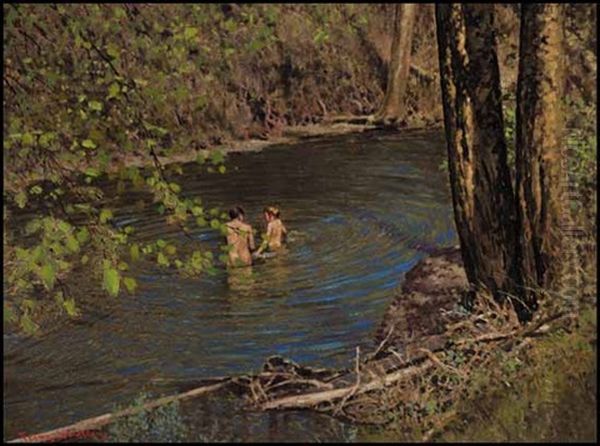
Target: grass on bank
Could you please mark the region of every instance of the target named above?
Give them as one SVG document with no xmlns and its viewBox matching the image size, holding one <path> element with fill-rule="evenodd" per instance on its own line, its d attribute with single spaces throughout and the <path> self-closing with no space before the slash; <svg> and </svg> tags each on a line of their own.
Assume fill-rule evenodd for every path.
<svg viewBox="0 0 600 446">
<path fill-rule="evenodd" d="M 466 397 L 458 402 L 453 418 L 442 432 L 430 439 L 443 442 L 478 441 L 586 441 L 595 442 L 597 438 L 596 388 L 597 374 L 596 352 L 597 342 L 597 321 L 596 306 L 590 306 L 581 311 L 577 324 L 571 331 L 561 330 L 536 341 L 516 355 L 499 351 L 490 366 L 480 370 L 474 375 Z M 416 425 L 409 431 L 398 422 L 380 428 L 366 427 L 359 429 L 357 441 L 421 441 L 424 433 Z"/>
</svg>

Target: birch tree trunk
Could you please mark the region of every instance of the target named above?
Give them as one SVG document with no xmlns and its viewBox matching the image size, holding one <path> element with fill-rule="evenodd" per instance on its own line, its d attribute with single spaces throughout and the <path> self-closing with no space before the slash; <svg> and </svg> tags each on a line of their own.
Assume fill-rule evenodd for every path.
<svg viewBox="0 0 600 446">
<path fill-rule="evenodd" d="M 374 115 L 374 121 L 382 123 L 387 125 L 391 125 L 403 120 L 406 114 L 405 101 L 409 75 L 412 40 L 417 4 L 395 4 L 394 34 L 391 51 L 391 54 L 386 91 L 380 110 Z"/>
<path fill-rule="evenodd" d="M 461 250 L 467 276 L 474 290 L 488 289 L 500 303 L 506 290 L 512 290 L 514 283 L 508 273 L 513 263 L 516 242 L 514 198 L 507 161 L 506 143 L 504 137 L 499 68 L 497 58 L 494 24 L 494 6 L 490 4 L 436 4 L 436 23 L 441 76 L 441 83 L 450 177 L 456 227 L 460 240 Z"/>
<path fill-rule="evenodd" d="M 521 10 L 520 52 L 517 92 L 517 136 L 516 147 L 517 221 L 519 232 L 517 258 L 520 278 L 519 285 L 524 287 L 525 303 L 534 311 L 536 307 L 536 298 L 530 288 L 556 289 L 560 281 L 560 258 L 562 249 L 560 228 L 563 176 L 563 155 L 562 151 L 563 117 L 561 100 L 564 90 L 564 4 L 528 4 L 522 3 Z"/>
</svg>

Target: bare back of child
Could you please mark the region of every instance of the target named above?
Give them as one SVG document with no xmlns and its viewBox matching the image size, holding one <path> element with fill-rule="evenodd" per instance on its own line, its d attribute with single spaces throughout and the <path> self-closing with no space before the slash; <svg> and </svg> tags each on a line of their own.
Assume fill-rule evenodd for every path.
<svg viewBox="0 0 600 446">
<path fill-rule="evenodd" d="M 247 266 L 252 264 L 252 259 L 251 250 L 255 249 L 254 239 L 252 227 L 248 224 L 244 222 L 245 218 L 244 210 L 240 207 L 236 206 L 229 211 L 229 215 L 231 219 L 226 225 L 227 229 L 227 242 L 229 247 L 228 262 L 228 266 Z"/>
</svg>

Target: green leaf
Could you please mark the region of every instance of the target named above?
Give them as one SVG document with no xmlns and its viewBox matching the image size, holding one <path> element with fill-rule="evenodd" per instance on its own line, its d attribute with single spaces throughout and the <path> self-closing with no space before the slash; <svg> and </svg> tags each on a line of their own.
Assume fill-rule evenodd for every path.
<svg viewBox="0 0 600 446">
<path fill-rule="evenodd" d="M 216 149 L 211 152 L 211 160 L 212 164 L 216 166 L 216 165 L 221 164 L 224 162 L 225 156 L 223 152 L 220 150 Z"/>
<path fill-rule="evenodd" d="M 205 155 L 202 153 L 198 153 L 197 157 L 196 158 L 196 163 L 200 165 L 201 165 L 205 163 L 206 159 Z"/>
<path fill-rule="evenodd" d="M 118 96 L 120 92 L 120 88 L 119 84 L 115 83 L 113 83 L 109 86 L 108 90 L 108 94 L 107 98 L 109 99 L 114 98 Z"/>
<path fill-rule="evenodd" d="M 176 254 L 176 248 L 174 245 L 170 245 L 170 244 L 165 247 L 165 252 L 170 255 L 172 255 Z"/>
<path fill-rule="evenodd" d="M 27 223 L 25 227 L 25 231 L 27 235 L 30 235 L 36 232 L 41 228 L 42 224 L 40 219 L 33 219 Z"/>
<path fill-rule="evenodd" d="M 221 174 L 225 174 L 226 172 L 226 167 L 224 165 L 220 165 L 218 169 L 218 170 Z"/>
<path fill-rule="evenodd" d="M 65 300 L 64 299 L 63 306 L 70 317 L 74 317 L 79 315 L 79 312 L 76 306 L 75 302 L 73 298 Z"/>
<path fill-rule="evenodd" d="M 27 195 L 25 192 L 21 191 L 15 195 L 14 199 L 19 208 L 24 208 L 27 203 L 28 200 Z"/>
<path fill-rule="evenodd" d="M 68 236 L 66 240 L 66 246 L 68 250 L 72 253 L 78 252 L 80 248 L 79 242 L 78 242 L 76 238 L 72 236 Z"/>
<path fill-rule="evenodd" d="M 186 27 L 184 31 L 184 38 L 187 40 L 189 40 L 193 38 L 197 35 L 198 31 L 196 28 L 192 27 Z"/>
<path fill-rule="evenodd" d="M 135 261 L 139 260 L 140 256 L 139 244 L 132 244 L 130 248 L 130 254 L 131 260 L 135 262 Z"/>
<path fill-rule="evenodd" d="M 159 252 L 157 256 L 157 263 L 162 266 L 168 266 L 169 264 L 169 262 L 162 252 Z"/>
<path fill-rule="evenodd" d="M 28 148 L 24 148 L 20 150 L 19 149 L 18 155 L 19 157 L 24 158 L 30 153 L 30 149 Z"/>
<path fill-rule="evenodd" d="M 7 323 L 16 321 L 16 316 L 13 310 L 11 305 L 10 305 L 5 301 L 4 300 L 3 307 L 4 311 L 3 312 L 4 316 L 3 319 L 5 323 Z"/>
<path fill-rule="evenodd" d="M 118 59 L 119 57 L 119 50 L 117 46 L 111 43 L 110 42 L 107 46 L 106 51 L 109 56 L 114 59 Z"/>
<path fill-rule="evenodd" d="M 81 258 L 81 264 L 84 265 L 88 263 L 89 259 L 88 255 L 83 255 Z"/>
<path fill-rule="evenodd" d="M 212 219 L 210 222 L 210 224 L 211 228 L 215 229 L 219 229 L 221 225 L 221 222 L 217 219 Z"/>
<path fill-rule="evenodd" d="M 164 240 L 160 239 L 159 238 L 156 242 L 156 245 L 160 248 L 164 248 L 166 246 L 166 242 Z"/>
<path fill-rule="evenodd" d="M 55 300 L 58 304 L 62 306 L 64 301 L 63 291 L 57 291 L 54 296 Z"/>
<path fill-rule="evenodd" d="M 84 148 L 90 149 L 94 149 L 98 146 L 90 139 L 84 139 L 81 144 Z"/>
<path fill-rule="evenodd" d="M 197 225 L 200 227 L 205 227 L 207 225 L 207 221 L 202 217 L 198 217 L 196 220 Z"/>
<path fill-rule="evenodd" d="M 118 269 L 122 271 L 126 271 L 128 268 L 128 264 L 126 262 L 120 261 L 118 265 Z"/>
<path fill-rule="evenodd" d="M 30 146 L 34 144 L 35 140 L 35 139 L 34 135 L 28 132 L 22 135 L 22 144 L 26 146 Z"/>
<path fill-rule="evenodd" d="M 48 147 L 53 139 L 57 136 L 54 132 L 46 132 L 41 135 L 39 139 L 39 142 L 42 147 Z"/>
<path fill-rule="evenodd" d="M 169 187 L 173 192 L 178 193 L 181 191 L 181 187 L 176 183 L 172 182 L 173 183 L 169 183 Z"/>
<path fill-rule="evenodd" d="M 426 409 L 428 413 L 428 414 L 432 414 L 435 412 L 437 405 L 435 401 L 429 401 L 426 405 Z"/>
<path fill-rule="evenodd" d="M 103 107 L 103 105 L 101 102 L 95 101 L 90 101 L 88 102 L 88 106 L 91 110 L 98 111 L 102 111 Z"/>
<path fill-rule="evenodd" d="M 103 279 L 103 285 L 105 290 L 113 297 L 118 295 L 120 286 L 120 275 L 118 271 L 110 266 L 105 265 Z"/>
<path fill-rule="evenodd" d="M 21 306 L 28 309 L 28 310 L 32 311 L 34 310 L 36 306 L 36 302 L 34 300 L 30 299 L 23 299 L 22 303 L 21 301 Z"/>
<path fill-rule="evenodd" d="M 83 227 L 76 233 L 76 237 L 80 244 L 83 244 L 89 240 L 89 232 L 87 228 Z"/>
<path fill-rule="evenodd" d="M 71 225 L 67 222 L 63 220 L 59 220 L 57 224 L 58 229 L 62 232 L 65 233 L 69 233 L 71 230 Z"/>
<path fill-rule="evenodd" d="M 41 194 L 43 191 L 43 189 L 38 185 L 36 185 L 32 187 L 29 192 L 31 193 L 29 194 L 37 195 Z"/>
<path fill-rule="evenodd" d="M 34 323 L 28 314 L 25 314 L 21 316 L 20 323 L 21 327 L 26 333 L 31 335 L 35 334 L 39 327 L 38 325 Z"/>
<path fill-rule="evenodd" d="M 46 288 L 50 291 L 54 286 L 56 278 L 56 271 L 53 263 L 44 263 L 39 272 L 39 275 Z"/>
<path fill-rule="evenodd" d="M 124 277 L 123 282 L 126 288 L 129 293 L 134 293 L 136 288 L 137 288 L 137 283 L 135 279 L 130 277 Z"/>
<path fill-rule="evenodd" d="M 113 214 L 111 210 L 106 208 L 105 208 L 101 210 L 100 214 L 99 219 L 101 223 L 105 223 L 113 218 Z"/>
<path fill-rule="evenodd" d="M 91 168 L 87 168 L 84 173 L 90 178 L 95 178 L 99 176 L 100 174 L 98 170 L 90 167 Z"/>
</svg>

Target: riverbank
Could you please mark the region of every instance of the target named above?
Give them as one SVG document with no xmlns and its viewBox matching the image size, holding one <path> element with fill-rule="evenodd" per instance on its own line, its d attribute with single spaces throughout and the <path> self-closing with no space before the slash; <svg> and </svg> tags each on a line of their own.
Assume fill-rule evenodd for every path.
<svg viewBox="0 0 600 446">
<path fill-rule="evenodd" d="M 372 425 L 359 428 L 357 441 L 417 441 L 430 440 L 446 442 L 479 441 L 503 442 L 508 441 L 597 441 L 597 308 L 582 293 L 574 298 L 583 301 L 566 324 L 546 325 L 544 332 L 520 342 L 513 342 L 491 352 L 484 364 L 474 369 L 468 366 L 469 358 L 454 354 L 439 356 L 439 365 L 463 383 L 449 387 L 436 378 L 434 387 L 442 388 L 443 392 L 427 389 L 433 397 L 417 399 L 426 410 L 424 416 L 416 416 L 401 409 L 409 392 L 392 388 L 378 397 L 371 413 L 360 413 L 358 421 Z M 450 249 L 423 260 L 407 273 L 401 292 L 390 305 L 377 333 L 377 341 L 404 346 L 403 353 L 409 355 L 418 350 L 413 345 L 424 345 L 424 340 L 439 338 L 439 334 L 468 320 L 460 309 L 460 296 L 466 289 L 467 284 L 458 249 Z M 446 339 L 425 346 L 432 351 L 448 345 Z M 414 386 L 431 386 L 431 382 L 421 381 Z M 478 323 L 483 327 L 489 322 L 482 316 Z M 445 399 L 445 391 L 453 396 Z"/>
<path fill-rule="evenodd" d="M 333 137 L 355 133 L 390 130 L 369 122 L 369 117 L 337 116 L 325 118 L 321 123 L 287 126 L 283 127 L 279 135 L 270 135 L 262 139 L 237 139 L 202 149 L 188 151 L 165 156 L 157 156 L 158 161 L 164 166 L 175 163 L 186 163 L 195 161 L 199 156 L 208 157 L 213 150 L 218 150 L 225 154 L 243 152 L 253 152 L 284 144 L 293 144 L 309 140 L 314 138 Z M 117 155 L 112 159 L 107 172 L 115 172 L 125 167 L 149 167 L 153 165 L 154 161 L 150 155 L 135 153 L 122 156 Z M 426 125 L 412 126 L 393 130 L 404 133 L 409 132 L 432 130 L 441 130 L 443 125 L 442 121 L 432 121 Z"/>
<path fill-rule="evenodd" d="M 116 152 L 108 160 L 103 172 L 110 174 L 114 174 L 129 167 L 144 168 L 156 167 L 156 160 L 163 167 L 174 164 L 180 164 L 193 162 L 200 158 L 209 158 L 213 151 L 219 151 L 223 154 L 246 152 L 254 152 L 285 144 L 293 144 L 317 138 L 333 137 L 355 133 L 357 134 L 373 131 L 398 131 L 403 133 L 443 129 L 443 124 L 440 120 L 429 121 L 424 125 L 417 125 L 396 129 L 391 129 L 369 123 L 369 116 L 361 116 L 357 117 L 347 115 L 326 117 L 321 123 L 287 126 L 283 127 L 278 135 L 269 135 L 261 139 L 234 139 L 200 149 L 194 148 L 184 151 L 177 151 L 168 155 L 157 154 L 156 159 L 149 153 L 144 153 L 136 151 L 126 153 Z M 44 170 L 34 170 L 25 174 L 21 175 L 18 182 L 5 183 L 5 190 L 12 192 L 24 187 L 28 187 L 48 179 Z M 84 161 L 74 163 L 65 162 L 64 169 L 72 175 L 83 174 L 89 168 L 96 169 L 95 165 Z"/>
</svg>

